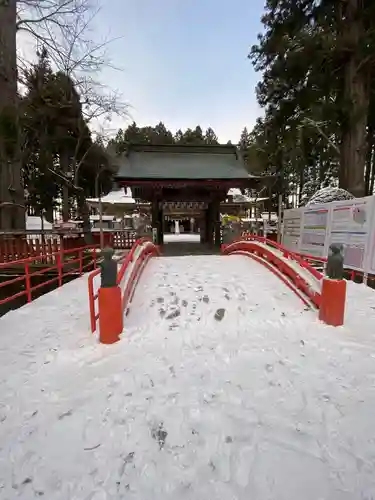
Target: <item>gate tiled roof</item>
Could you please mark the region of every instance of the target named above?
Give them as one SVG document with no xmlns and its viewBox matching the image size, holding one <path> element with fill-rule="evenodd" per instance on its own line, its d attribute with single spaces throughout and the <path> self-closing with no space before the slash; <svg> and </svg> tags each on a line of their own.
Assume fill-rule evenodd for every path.
<svg viewBox="0 0 375 500">
<path fill-rule="evenodd" d="M 129 148 L 128 152 L 117 159 L 118 169 L 115 177 L 120 180 L 201 180 L 231 180 L 237 179 L 244 180 L 257 179 L 251 175 L 247 172 L 243 158 L 239 151 L 233 146 L 148 146 L 144 145 L 140 146 L 133 145 Z"/>
</svg>

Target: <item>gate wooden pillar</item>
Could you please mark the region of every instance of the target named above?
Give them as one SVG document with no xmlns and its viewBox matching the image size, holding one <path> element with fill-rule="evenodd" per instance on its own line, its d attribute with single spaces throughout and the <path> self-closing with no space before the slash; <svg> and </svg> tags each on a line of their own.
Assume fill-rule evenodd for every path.
<svg viewBox="0 0 375 500">
<path fill-rule="evenodd" d="M 158 211 L 158 218 L 159 228 L 160 228 L 158 232 L 158 245 L 163 245 L 164 241 L 164 212 L 163 207 L 161 202 L 157 205 L 159 206 Z"/>
<path fill-rule="evenodd" d="M 213 238 L 214 232 L 214 215 L 215 217 L 214 211 L 215 207 L 214 206 L 214 202 L 208 202 L 208 207 L 206 211 L 205 230 L 205 239 L 204 243 L 205 243 L 211 246 L 214 242 Z"/>
<path fill-rule="evenodd" d="M 220 248 L 221 244 L 221 231 L 220 210 L 220 201 L 215 199 L 212 203 L 212 211 L 213 225 L 213 229 L 215 233 L 215 238 L 214 243 L 215 247 Z"/>
<path fill-rule="evenodd" d="M 163 209 L 158 198 L 154 198 L 152 201 L 151 213 L 152 219 L 152 227 L 153 229 L 157 228 L 157 244 L 162 246 L 163 242 L 163 236 L 164 232 L 163 227 Z"/>
</svg>

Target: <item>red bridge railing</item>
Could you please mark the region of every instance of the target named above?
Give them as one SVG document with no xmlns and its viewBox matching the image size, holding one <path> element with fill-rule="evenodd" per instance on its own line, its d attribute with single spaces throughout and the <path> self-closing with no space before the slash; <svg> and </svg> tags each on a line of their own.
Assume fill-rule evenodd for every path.
<svg viewBox="0 0 375 500">
<path fill-rule="evenodd" d="M 303 268 L 310 272 L 316 279 L 320 280 L 324 275 L 316 269 L 312 264 L 310 260 L 305 255 L 294 252 L 287 249 L 280 244 L 272 240 L 260 236 L 249 234 L 245 234 L 236 241 L 255 241 L 265 245 L 273 248 L 282 254 L 286 258 L 296 262 Z"/>
<path fill-rule="evenodd" d="M 370 287 L 375 288 L 375 275 L 367 275 L 366 273 L 348 268 L 344 269 L 346 279 L 353 281 L 358 280 L 358 282 L 362 282 Z M 298 258 L 302 259 L 302 262 L 308 263 L 310 266 L 324 270 L 327 262 L 327 258 L 319 257 L 311 255 L 298 252 L 287 251 L 288 255 L 292 255 Z M 284 252 L 285 248 L 281 245 L 272 240 L 259 236 L 248 233 L 244 233 L 238 240 L 244 240 L 248 241 L 250 240 L 262 242 L 277 249 Z"/>
<path fill-rule="evenodd" d="M 152 256 L 159 255 L 159 248 L 155 245 L 147 238 L 142 238 L 137 240 L 126 257 L 123 261 L 121 267 L 118 272 L 117 279 L 117 284 L 121 291 L 121 314 L 125 313 L 133 296 L 136 286 L 147 263 Z M 93 334 L 97 329 L 97 321 L 100 325 L 99 290 L 100 286 L 95 286 L 95 279 L 100 275 L 100 268 L 90 274 L 88 280 L 89 308 L 91 330 Z"/>
<path fill-rule="evenodd" d="M 321 301 L 321 281 L 324 275 L 299 256 L 292 253 L 273 241 L 269 244 L 265 238 L 259 237 L 252 238 L 250 236 L 246 238 L 243 237 L 228 245 L 224 245 L 222 250 L 224 254 L 239 254 L 248 256 L 259 262 L 280 278 L 286 286 L 293 290 L 304 303 L 319 308 Z"/>
</svg>

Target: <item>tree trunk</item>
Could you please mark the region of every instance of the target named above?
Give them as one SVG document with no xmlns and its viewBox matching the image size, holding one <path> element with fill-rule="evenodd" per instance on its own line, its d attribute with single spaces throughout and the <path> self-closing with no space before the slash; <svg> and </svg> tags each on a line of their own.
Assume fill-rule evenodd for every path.
<svg viewBox="0 0 375 500">
<path fill-rule="evenodd" d="M 52 224 L 54 223 L 53 207 L 52 206 L 47 208 L 45 212 L 45 219 Z"/>
<path fill-rule="evenodd" d="M 16 29 L 16 0 L 9 0 L 0 3 L 0 229 L 15 230 L 25 230 L 25 202 L 22 182 L 19 140 L 17 78 Z"/>
<path fill-rule="evenodd" d="M 62 185 L 62 218 L 65 223 L 70 219 L 70 211 L 69 188 L 67 184 Z M 69 171 L 69 156 L 66 151 L 60 151 L 60 165 L 61 171 L 65 177 L 67 176 Z"/>
<path fill-rule="evenodd" d="M 300 165 L 299 173 L 299 177 L 298 196 L 298 206 L 301 206 L 302 204 L 302 199 L 304 184 L 304 169 L 303 165 Z"/>
<path fill-rule="evenodd" d="M 77 207 L 80 217 L 83 222 L 83 227 L 85 242 L 89 245 L 93 243 L 93 239 L 91 231 L 90 218 L 88 206 L 86 200 L 85 194 L 83 190 L 79 190 L 77 193 Z"/>
<path fill-rule="evenodd" d="M 369 195 L 373 195 L 374 193 L 375 175 L 375 154 L 373 154 L 372 157 L 371 173 L 370 178 L 369 191 Z"/>
<path fill-rule="evenodd" d="M 364 196 L 365 190 L 364 174 L 366 159 L 366 130 L 369 99 L 368 70 L 364 67 L 360 69 L 357 54 L 360 49 L 360 41 L 365 30 L 363 22 L 362 0 L 347 0 L 345 7 L 345 28 L 344 39 L 350 51 L 344 70 L 344 90 L 343 95 L 346 114 L 343 126 L 340 156 L 340 173 L 339 178 L 340 186 L 358 197 Z"/>
<path fill-rule="evenodd" d="M 374 131 L 373 124 L 369 121 L 368 127 L 367 138 L 367 154 L 366 158 L 365 181 L 365 192 L 366 196 L 370 195 L 370 185 L 372 165 L 372 161 L 374 142 Z"/>
<path fill-rule="evenodd" d="M 319 160 L 319 188 L 320 190 L 323 186 L 325 181 L 325 175 L 327 168 L 326 162 L 325 161 L 322 157 L 322 154 Z"/>
</svg>

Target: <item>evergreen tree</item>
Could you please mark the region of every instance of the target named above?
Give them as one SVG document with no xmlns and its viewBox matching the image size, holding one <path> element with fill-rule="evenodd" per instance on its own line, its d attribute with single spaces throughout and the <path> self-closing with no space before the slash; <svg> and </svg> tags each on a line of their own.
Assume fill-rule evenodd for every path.
<svg viewBox="0 0 375 500">
<path fill-rule="evenodd" d="M 263 129 L 256 127 L 256 134 L 265 134 L 265 138 L 255 140 L 264 144 L 266 153 L 273 163 L 277 163 L 277 156 L 283 155 L 283 167 L 288 176 L 289 188 L 296 190 L 296 196 L 300 198 L 305 182 L 312 182 L 322 186 L 339 182 L 340 186 L 359 196 L 371 190 L 373 139 L 370 117 L 372 95 L 371 79 L 374 48 L 373 30 L 375 21 L 374 15 L 375 3 L 365 0 L 349 0 L 344 3 L 309 0 L 297 0 L 293 2 L 282 0 L 267 0 L 263 20 L 264 32 L 259 38 L 259 43 L 252 48 L 250 56 L 256 69 L 262 72 L 263 76 L 257 88 L 258 101 L 265 110 Z"/>
<path fill-rule="evenodd" d="M 218 138 L 214 131 L 210 126 L 206 131 L 204 137 L 204 141 L 206 144 L 210 144 L 215 145 L 219 144 Z"/>
<path fill-rule="evenodd" d="M 46 52 L 42 51 L 38 62 L 26 75 L 26 93 L 22 101 L 22 116 L 21 123 L 23 134 L 23 160 L 24 182 L 29 195 L 28 204 L 38 214 L 47 213 L 50 220 L 53 208 L 61 199 L 63 219 L 68 220 L 74 213 L 77 206 L 78 213 L 84 220 L 87 228 L 89 227 L 88 214 L 85 199 L 87 195 L 94 192 L 98 173 L 101 172 L 102 187 L 105 175 L 112 179 L 112 171 L 103 145 L 92 142 L 91 133 L 82 114 L 82 107 L 78 93 L 71 79 L 60 72 L 54 73 L 51 69 Z"/>
<path fill-rule="evenodd" d="M 241 133 L 240 139 L 238 145 L 239 149 L 244 152 L 245 151 L 247 151 L 251 143 L 251 137 L 249 133 L 247 128 L 245 127 Z"/>
</svg>

